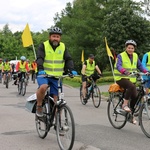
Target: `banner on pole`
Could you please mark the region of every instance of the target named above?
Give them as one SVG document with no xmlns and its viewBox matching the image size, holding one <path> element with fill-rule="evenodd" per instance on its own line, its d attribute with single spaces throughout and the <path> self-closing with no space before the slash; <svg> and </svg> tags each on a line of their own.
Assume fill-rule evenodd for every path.
<svg viewBox="0 0 150 150">
<path fill-rule="evenodd" d="M 84 61 L 84 50 L 82 50 L 81 59 L 82 64 Z"/>
<path fill-rule="evenodd" d="M 31 34 L 28 23 L 27 24 L 22 34 L 22 37 L 23 47 L 27 47 L 34 44 L 33 43 L 33 42 Z"/>
<path fill-rule="evenodd" d="M 106 37 L 105 36 L 105 41 L 106 45 L 107 55 L 113 58 L 114 60 L 114 58 L 111 52 L 109 47 L 108 46 Z"/>
</svg>

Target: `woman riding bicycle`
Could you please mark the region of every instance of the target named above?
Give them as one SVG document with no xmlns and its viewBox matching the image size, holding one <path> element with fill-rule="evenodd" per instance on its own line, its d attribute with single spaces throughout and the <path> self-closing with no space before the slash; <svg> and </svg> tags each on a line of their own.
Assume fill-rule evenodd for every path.
<svg viewBox="0 0 150 150">
<path fill-rule="evenodd" d="M 83 99 L 85 102 L 86 103 L 87 102 L 86 93 L 86 85 L 87 87 L 86 83 L 87 79 L 86 76 L 89 76 L 93 74 L 96 68 L 96 70 L 101 76 L 101 71 L 98 66 L 94 60 L 94 55 L 92 54 L 90 54 L 88 58 L 83 64 L 81 72 L 82 74 L 82 89 Z"/>
<path fill-rule="evenodd" d="M 119 54 L 118 54 L 116 63 L 115 64 L 114 69 L 115 79 L 117 84 L 121 87 L 125 89 L 124 102 L 122 106 L 122 109 L 127 112 L 131 112 L 134 108 L 134 106 L 136 102 L 137 98 L 136 100 L 137 94 L 136 87 L 135 82 L 136 84 L 136 77 L 130 76 L 129 76 L 131 72 L 135 72 L 138 69 L 142 72 L 146 73 L 147 72 L 142 65 L 140 59 L 139 59 L 137 54 L 134 52 L 137 45 L 135 41 L 131 40 L 127 40 L 125 44 L 125 51 Z M 136 124 L 136 119 L 135 121 L 134 117 L 132 123 L 135 124 Z M 131 99 L 130 104 L 130 109 L 129 107 L 129 103 L 128 105 L 129 99 Z"/>
</svg>

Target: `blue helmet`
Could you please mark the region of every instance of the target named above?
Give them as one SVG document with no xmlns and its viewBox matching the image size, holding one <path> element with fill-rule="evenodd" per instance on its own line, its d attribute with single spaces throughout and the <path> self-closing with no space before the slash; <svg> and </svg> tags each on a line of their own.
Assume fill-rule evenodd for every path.
<svg viewBox="0 0 150 150">
<path fill-rule="evenodd" d="M 24 56 L 22 56 L 21 55 L 20 60 L 25 61 L 26 59 L 26 57 Z"/>
</svg>

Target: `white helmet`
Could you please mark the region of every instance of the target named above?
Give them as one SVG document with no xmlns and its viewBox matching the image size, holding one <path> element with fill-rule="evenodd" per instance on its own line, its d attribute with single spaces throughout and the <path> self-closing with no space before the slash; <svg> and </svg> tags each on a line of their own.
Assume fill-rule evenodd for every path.
<svg viewBox="0 0 150 150">
<path fill-rule="evenodd" d="M 134 46 L 135 48 L 137 46 L 136 42 L 133 40 L 127 40 L 125 44 L 125 48 L 127 45 L 131 45 L 130 44 Z"/>
</svg>

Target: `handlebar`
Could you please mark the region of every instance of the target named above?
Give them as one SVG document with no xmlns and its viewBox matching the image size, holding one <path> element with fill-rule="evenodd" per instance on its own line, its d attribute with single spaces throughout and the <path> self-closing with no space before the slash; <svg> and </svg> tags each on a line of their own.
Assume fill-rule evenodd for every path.
<svg viewBox="0 0 150 150">
<path fill-rule="evenodd" d="M 142 73 L 144 72 L 132 72 L 128 75 L 131 76 L 138 76 L 136 77 L 141 76 L 145 76 L 143 75 L 147 76 L 150 76 L 150 72 Z"/>
</svg>

